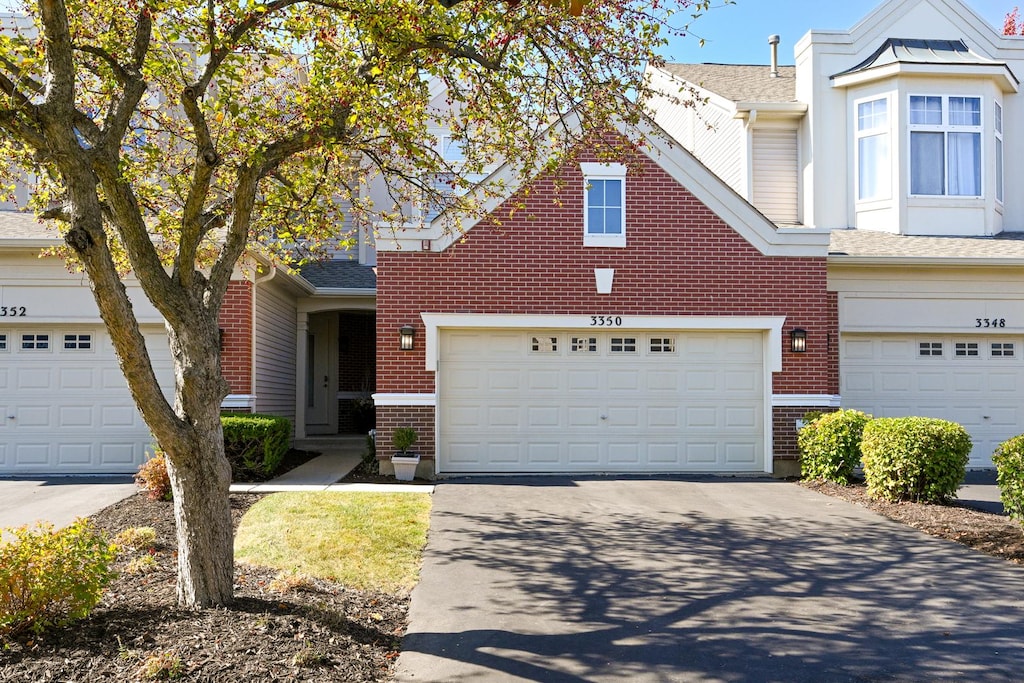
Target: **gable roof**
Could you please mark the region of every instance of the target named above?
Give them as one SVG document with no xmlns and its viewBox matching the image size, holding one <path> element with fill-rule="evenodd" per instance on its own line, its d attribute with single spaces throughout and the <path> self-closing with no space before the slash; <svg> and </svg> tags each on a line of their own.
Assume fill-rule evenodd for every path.
<svg viewBox="0 0 1024 683">
<path fill-rule="evenodd" d="M 706 64 L 684 64 L 668 63 L 659 68 L 678 79 L 685 81 L 734 102 L 744 102 L 787 103 L 796 101 L 795 66 L 778 66 L 778 77 L 770 77 L 770 66 L 754 65 Z"/>
<path fill-rule="evenodd" d="M 956 262 L 963 265 L 975 263 L 994 266 L 1024 263 L 1024 233 L 1003 233 L 994 237 L 958 237 L 910 236 L 866 230 L 847 229 L 832 231 L 829 252 L 830 262 L 871 263 L 916 263 L 920 264 Z"/>
<path fill-rule="evenodd" d="M 825 255 L 828 242 L 828 233 L 810 228 L 779 228 L 654 122 L 645 116 L 634 127 L 619 119 L 612 130 L 632 142 L 657 165 L 761 253 L 770 256 L 812 257 Z M 485 179 L 475 194 L 483 215 L 467 216 L 453 229 L 446 229 L 443 213 L 428 226 L 378 226 L 379 236 L 376 243 L 378 251 L 421 251 L 442 252 L 459 240 L 520 188 L 512 164 L 505 163 Z M 560 123 L 571 129 L 578 129 L 580 125 L 578 112 L 562 118 Z M 540 175 L 548 158 L 542 154 L 531 178 Z M 490 188 L 498 189 L 488 194 Z"/>
</svg>

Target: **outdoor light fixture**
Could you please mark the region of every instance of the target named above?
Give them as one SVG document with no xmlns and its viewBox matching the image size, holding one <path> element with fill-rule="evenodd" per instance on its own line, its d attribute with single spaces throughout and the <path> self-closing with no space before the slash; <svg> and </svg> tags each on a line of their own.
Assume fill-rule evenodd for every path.
<svg viewBox="0 0 1024 683">
<path fill-rule="evenodd" d="M 399 329 L 400 337 L 400 350 L 406 351 L 414 349 L 415 328 L 410 325 L 404 325 Z"/>
<path fill-rule="evenodd" d="M 791 342 L 791 351 L 795 353 L 802 353 L 806 351 L 807 331 L 801 328 L 795 328 L 790 332 Z"/>
</svg>

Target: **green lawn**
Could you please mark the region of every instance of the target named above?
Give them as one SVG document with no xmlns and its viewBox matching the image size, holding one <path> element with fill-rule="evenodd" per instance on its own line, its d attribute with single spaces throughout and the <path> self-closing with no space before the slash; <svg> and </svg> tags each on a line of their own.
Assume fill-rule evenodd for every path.
<svg viewBox="0 0 1024 683">
<path fill-rule="evenodd" d="M 418 579 L 421 551 L 425 544 L 432 496 L 419 493 L 326 492 L 277 492 L 267 496 L 250 508 L 241 521 L 235 538 L 235 554 L 238 561 L 336 581 L 353 588 L 391 591 L 412 589 Z"/>
</svg>

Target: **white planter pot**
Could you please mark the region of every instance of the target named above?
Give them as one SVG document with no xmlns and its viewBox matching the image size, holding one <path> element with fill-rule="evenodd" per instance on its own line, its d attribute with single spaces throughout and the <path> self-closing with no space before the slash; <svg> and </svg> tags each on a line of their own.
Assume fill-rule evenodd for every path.
<svg viewBox="0 0 1024 683">
<path fill-rule="evenodd" d="M 420 455 L 411 455 L 407 456 L 393 455 L 391 461 L 395 471 L 395 476 L 398 481 L 413 481 L 415 476 L 416 469 L 420 461 Z"/>
</svg>

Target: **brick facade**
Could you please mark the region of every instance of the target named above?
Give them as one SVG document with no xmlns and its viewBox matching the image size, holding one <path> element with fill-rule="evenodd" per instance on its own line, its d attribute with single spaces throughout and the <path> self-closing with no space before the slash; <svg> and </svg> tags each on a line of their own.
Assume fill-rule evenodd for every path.
<svg viewBox="0 0 1024 683">
<path fill-rule="evenodd" d="M 232 394 L 252 394 L 253 342 L 253 287 L 250 281 L 234 280 L 229 285 L 220 314 L 219 324 L 223 332 L 222 340 L 221 363 L 222 374 L 228 382 Z"/>
<path fill-rule="evenodd" d="M 496 211 L 502 221 L 481 223 L 445 252 L 379 252 L 378 259 L 377 324 L 378 344 L 377 391 L 387 393 L 434 393 L 434 374 L 425 369 L 421 312 L 586 315 L 594 314 L 688 316 L 786 316 L 784 334 L 796 326 L 807 330 L 807 353 L 783 352 L 783 372 L 773 374 L 772 394 L 838 394 L 838 324 L 835 294 L 826 291 L 826 258 L 822 257 L 766 257 L 645 155 L 631 159 L 626 188 L 627 248 L 582 247 L 583 178 L 578 161 L 598 161 L 587 152 L 575 161 L 563 165 L 557 176 L 543 176 Z M 406 323 L 417 327 L 416 350 L 401 353 L 397 347 L 397 329 Z M 612 294 L 596 294 L 593 268 L 615 268 Z M 378 410 L 378 422 L 400 420 L 399 413 L 422 418 L 421 408 Z M 792 435 L 776 428 L 776 451 L 782 457 L 793 456 Z M 433 443 L 433 419 L 429 419 L 430 439 Z M 508 209 L 521 205 L 510 218 Z"/>
</svg>

